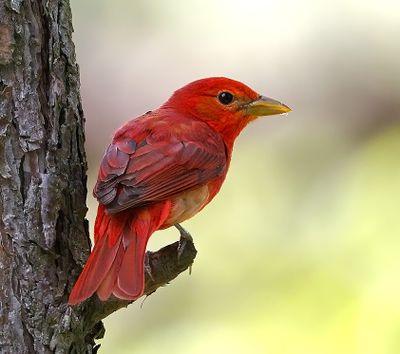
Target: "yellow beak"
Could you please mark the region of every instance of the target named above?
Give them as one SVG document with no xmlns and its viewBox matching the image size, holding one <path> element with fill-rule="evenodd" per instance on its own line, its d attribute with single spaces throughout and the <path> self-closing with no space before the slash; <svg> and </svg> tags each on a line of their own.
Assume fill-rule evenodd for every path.
<svg viewBox="0 0 400 354">
<path fill-rule="evenodd" d="M 260 96 L 257 100 L 253 101 L 245 106 L 246 114 L 254 116 L 264 116 L 280 114 L 289 112 L 292 110 L 288 106 L 278 101 L 264 96 Z"/>
</svg>

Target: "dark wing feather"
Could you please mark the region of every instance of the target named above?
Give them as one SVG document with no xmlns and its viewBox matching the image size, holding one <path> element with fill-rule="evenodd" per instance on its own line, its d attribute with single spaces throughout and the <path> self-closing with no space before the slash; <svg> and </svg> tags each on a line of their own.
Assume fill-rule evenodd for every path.
<svg viewBox="0 0 400 354">
<path fill-rule="evenodd" d="M 183 130 L 186 134 L 161 134 L 156 130 L 150 132 L 142 141 L 136 142 L 133 137 L 115 141 L 108 147 L 101 163 L 98 180 L 94 190 L 94 194 L 100 203 L 105 205 L 108 213 L 116 213 L 131 207 L 139 207 L 154 202 L 164 200 L 181 192 L 192 189 L 205 184 L 209 181 L 225 173 L 227 165 L 227 157 L 225 153 L 225 146 L 221 137 L 204 124 L 195 127 L 195 134 L 191 134 L 191 130 Z M 203 128 L 203 132 L 198 130 Z"/>
</svg>

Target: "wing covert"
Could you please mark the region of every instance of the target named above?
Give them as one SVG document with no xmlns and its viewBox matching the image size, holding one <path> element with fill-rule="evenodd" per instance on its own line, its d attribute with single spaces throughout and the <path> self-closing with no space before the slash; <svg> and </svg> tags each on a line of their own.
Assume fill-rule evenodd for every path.
<svg viewBox="0 0 400 354">
<path fill-rule="evenodd" d="M 224 142 L 221 137 L 204 124 L 198 124 L 191 137 L 190 131 L 184 135 L 173 129 L 168 134 L 162 133 L 154 129 L 141 141 L 137 142 L 131 137 L 120 137 L 107 148 L 101 164 L 97 183 L 94 190 L 94 194 L 100 203 L 105 205 L 108 213 L 116 213 L 131 207 L 139 207 L 154 202 L 164 200 L 181 192 L 192 189 L 205 184 L 209 181 L 223 174 L 227 166 L 227 159 Z M 204 137 L 200 141 L 199 137 Z"/>
</svg>

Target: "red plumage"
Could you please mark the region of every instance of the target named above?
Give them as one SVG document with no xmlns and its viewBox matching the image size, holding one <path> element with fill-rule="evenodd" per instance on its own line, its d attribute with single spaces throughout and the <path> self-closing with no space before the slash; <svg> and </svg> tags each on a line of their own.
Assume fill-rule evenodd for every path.
<svg viewBox="0 0 400 354">
<path fill-rule="evenodd" d="M 265 99 L 243 84 L 224 78 L 211 78 L 193 82 L 179 90 L 160 108 L 130 121 L 117 131 L 102 160 L 94 195 L 100 201 L 94 231 L 95 246 L 70 295 L 69 304 L 76 304 L 86 299 L 96 292 L 101 300 L 106 300 L 112 295 L 122 299 L 133 300 L 141 296 L 144 290 L 144 259 L 147 241 L 154 231 L 172 226 L 191 217 L 209 203 L 219 190 L 225 178 L 229 166 L 234 140 L 246 124 L 260 114 L 260 105 L 267 107 Z M 231 103 L 222 102 L 221 93 L 230 93 L 234 99 Z M 282 113 L 289 110 L 285 105 L 287 109 L 265 114 Z"/>
</svg>

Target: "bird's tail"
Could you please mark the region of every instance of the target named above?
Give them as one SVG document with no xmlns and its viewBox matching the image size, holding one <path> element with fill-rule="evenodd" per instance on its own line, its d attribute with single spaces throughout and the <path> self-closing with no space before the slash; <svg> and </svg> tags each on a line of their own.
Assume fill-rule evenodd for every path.
<svg viewBox="0 0 400 354">
<path fill-rule="evenodd" d="M 152 233 L 162 225 L 168 216 L 171 205 L 166 202 L 149 207 L 137 209 L 135 213 L 122 212 L 114 215 L 106 214 L 103 205 L 99 206 L 95 227 L 95 245 L 78 279 L 73 288 L 69 298 L 69 304 L 73 305 L 83 301 L 97 292 L 98 297 L 103 301 L 107 300 L 112 294 L 121 299 L 134 300 L 144 294 L 144 259 L 147 242 Z"/>
</svg>

